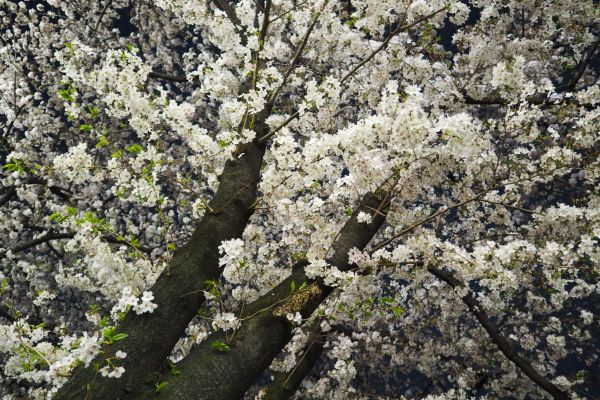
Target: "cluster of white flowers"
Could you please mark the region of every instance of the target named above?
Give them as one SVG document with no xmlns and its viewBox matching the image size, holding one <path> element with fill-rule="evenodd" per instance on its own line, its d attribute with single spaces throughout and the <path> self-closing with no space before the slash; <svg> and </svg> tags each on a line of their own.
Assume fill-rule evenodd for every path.
<svg viewBox="0 0 600 400">
<path fill-rule="evenodd" d="M 75 183 L 84 183 L 92 177 L 92 168 L 95 166 L 91 155 L 86 151 L 88 146 L 84 143 L 79 143 L 76 147 L 71 147 L 67 153 L 56 156 L 53 161 L 53 165 L 55 172 L 64 176 Z"/>
<path fill-rule="evenodd" d="M 312 279 L 321 278 L 325 284 L 332 287 L 345 286 L 352 283 L 356 276 L 355 272 L 346 272 L 340 271 L 337 267 L 329 265 L 325 260 L 315 259 L 310 261 L 309 265 L 305 267 L 305 271 L 308 278 Z"/>
<path fill-rule="evenodd" d="M 213 328 L 217 330 L 221 329 L 225 331 L 234 330 L 238 328 L 240 324 L 239 319 L 233 313 L 229 312 L 222 313 L 218 313 L 213 319 L 211 324 Z"/>
<path fill-rule="evenodd" d="M 152 313 L 157 308 L 157 304 L 153 303 L 154 296 L 151 291 L 144 291 L 141 297 L 139 298 L 133 295 L 133 291 L 131 287 L 125 287 L 122 291 L 122 296 L 118 300 L 117 304 L 112 309 L 111 313 L 114 314 L 128 310 L 130 307 L 137 313 L 135 314 Z"/>
</svg>

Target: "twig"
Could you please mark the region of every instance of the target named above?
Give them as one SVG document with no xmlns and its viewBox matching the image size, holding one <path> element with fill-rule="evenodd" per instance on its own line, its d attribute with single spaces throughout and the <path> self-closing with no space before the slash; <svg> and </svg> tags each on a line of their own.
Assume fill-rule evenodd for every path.
<svg viewBox="0 0 600 400">
<path fill-rule="evenodd" d="M 396 239 L 410 232 L 420 226 L 432 220 L 445 213 L 479 199 L 483 195 L 488 191 L 483 191 L 473 197 L 463 201 L 447 207 L 427 217 L 422 219 L 409 227 L 404 229 L 397 234 L 375 246 L 370 252 L 371 254 L 384 247 L 392 242 Z"/>
<path fill-rule="evenodd" d="M 384 41 L 373 52 L 354 67 L 354 68 L 341 78 L 340 83 L 342 83 L 354 75 L 361 67 L 367 63 L 377 54 L 386 47 L 391 39 L 398 34 L 422 22 L 431 18 L 441 12 L 447 9 L 446 5 L 444 7 L 415 21 L 411 24 L 400 26 L 388 35 Z M 288 124 L 293 120 L 300 115 L 300 110 L 297 110 L 280 125 L 259 139 L 259 143 L 263 143 Z"/>
<path fill-rule="evenodd" d="M 310 36 L 322 12 L 327 5 L 329 0 L 326 0 L 323 4 L 322 8 L 316 14 L 302 39 L 301 43 L 290 61 L 283 76 L 282 82 L 273 94 L 268 98 L 267 102 L 272 103 L 276 99 L 278 95 L 285 85 L 293 68 L 302 54 Z"/>
<path fill-rule="evenodd" d="M 102 19 L 104 16 L 107 10 L 110 6 L 112 4 L 112 0 L 109 0 L 104 7 L 101 12 L 96 23 L 91 36 L 94 37 L 95 37 L 100 24 Z"/>
<path fill-rule="evenodd" d="M 148 77 L 176 82 L 186 82 L 187 80 L 185 76 L 178 75 L 178 76 L 155 71 L 151 71 L 150 73 L 149 71 Z"/>
</svg>

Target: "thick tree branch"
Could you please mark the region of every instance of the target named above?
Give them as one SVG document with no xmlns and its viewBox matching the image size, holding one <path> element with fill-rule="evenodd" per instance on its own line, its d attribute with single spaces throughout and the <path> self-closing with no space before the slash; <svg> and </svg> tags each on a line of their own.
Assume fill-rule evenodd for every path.
<svg viewBox="0 0 600 400">
<path fill-rule="evenodd" d="M 509 342 L 500 332 L 488 317 L 480 303 L 472 295 L 468 294 L 461 298 L 469 309 L 489 335 L 491 339 L 498 347 L 503 354 L 518 368 L 535 383 L 551 395 L 554 399 L 565 400 L 569 399 L 568 395 L 546 379 L 534 369 L 530 362 L 518 354 L 514 345 Z M 453 288 L 464 286 L 459 281 L 450 274 L 440 269 L 433 267 L 428 267 L 428 271 L 439 279 L 445 282 Z"/>
<path fill-rule="evenodd" d="M 592 46 L 591 48 L 585 55 L 576 69 L 577 73 L 569 82 L 567 89 L 570 91 L 574 91 L 577 84 L 584 74 L 600 44 L 600 39 L 598 39 Z"/>
<path fill-rule="evenodd" d="M 74 233 L 60 233 L 50 232 L 40 237 L 24 243 L 13 248 L 13 252 L 16 253 L 32 248 L 41 244 L 49 242 L 53 240 L 65 239 L 69 239 L 74 237 Z"/>
<path fill-rule="evenodd" d="M 16 193 L 16 188 L 13 186 L 11 186 L 7 188 L 6 187 L 6 191 L 2 197 L 0 197 L 0 207 L 7 203 Z"/>
<path fill-rule="evenodd" d="M 81 366 L 75 370 L 73 376 L 57 393 L 56 399 L 108 399 L 133 398 L 153 374 L 161 370 L 174 346 L 204 301 L 205 281 L 215 279 L 220 275 L 218 247 L 222 241 L 240 237 L 253 211 L 265 148 L 254 142 L 243 145 L 238 149 L 240 156 L 227 162 L 221 175 L 219 189 L 209 204 L 210 208 L 221 212 L 206 214 L 197 227 L 188 243 L 177 250 L 172 260 L 151 289 L 158 307 L 153 313 L 138 315 L 130 311 L 117 329 L 128 335 L 127 339 L 102 348 L 102 352 L 88 368 Z M 93 367 L 94 363 L 102 365 L 119 350 L 126 352 L 128 356 L 121 364 L 125 369 L 124 375 L 117 380 L 100 376 Z M 260 134 L 265 132 L 264 115 L 260 115 L 253 128 Z"/>
<path fill-rule="evenodd" d="M 210 344 L 216 341 L 227 341 L 226 333 L 219 331 L 212 334 L 176 366 L 184 372 L 178 376 L 160 378 L 169 382 L 160 392 L 158 398 L 165 399 L 189 400 L 200 398 L 204 400 L 224 400 L 239 399 L 269 365 L 290 339 L 293 327 L 285 317 L 287 313 L 300 312 L 306 319 L 333 290 L 319 281 L 309 279 L 304 271 L 307 262 L 300 262 L 294 268 L 292 274 L 268 293 L 246 307 L 242 316 L 243 321 L 233 340 L 229 342 L 229 352 L 219 352 Z M 370 194 L 355 211 L 350 219 L 342 229 L 333 247 L 334 254 L 326 261 L 342 270 L 348 269 L 348 251 L 353 248 L 363 249 L 375 234 L 384 221 L 384 215 L 375 214 L 370 224 L 358 223 L 357 216 L 360 211 L 369 212 L 369 208 L 384 209 L 389 201 L 389 196 L 385 193 Z M 291 287 L 301 287 L 304 282 L 305 288 L 294 293 Z"/>
<path fill-rule="evenodd" d="M 297 365 L 289 372 L 277 372 L 273 374 L 273 380 L 265 389 L 265 394 L 260 400 L 287 400 L 291 399 L 302 382 L 312 369 L 322 353 L 324 345 L 322 335 L 317 323 L 312 331 L 304 348 L 298 358 Z"/>
<path fill-rule="evenodd" d="M 0 305 L 0 317 L 1 317 L 7 320 L 11 323 L 17 320 L 16 319 L 11 313 L 10 313 L 8 309 L 7 309 L 2 305 Z"/>
<path fill-rule="evenodd" d="M 237 29 L 241 29 L 242 25 L 241 26 L 241 22 L 238 17 L 234 10 L 227 0 L 215 0 L 215 3 L 219 9 L 225 13 L 230 21 L 236 28 Z"/>
<path fill-rule="evenodd" d="M 54 232 L 50 232 L 40 237 L 32 240 L 31 240 L 13 248 L 13 252 L 17 253 L 54 240 L 67 239 L 74 238 L 75 234 L 70 232 L 60 233 Z M 131 245 L 126 241 L 118 238 L 112 235 L 104 235 L 100 238 L 106 242 L 116 244 L 120 244 Z M 148 254 L 152 252 L 151 248 L 144 246 L 134 246 L 134 248 Z"/>
</svg>

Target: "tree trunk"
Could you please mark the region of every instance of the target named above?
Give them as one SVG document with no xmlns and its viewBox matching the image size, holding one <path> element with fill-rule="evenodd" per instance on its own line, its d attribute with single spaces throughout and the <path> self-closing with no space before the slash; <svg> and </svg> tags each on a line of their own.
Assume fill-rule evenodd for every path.
<svg viewBox="0 0 600 400">
<path fill-rule="evenodd" d="M 153 384 L 167 382 L 158 394 L 159 399 L 196 400 L 229 400 L 241 398 L 258 377 L 270 364 L 291 338 L 293 326 L 286 318 L 286 314 L 300 312 L 305 318 L 311 315 L 333 290 L 319 281 L 309 279 L 304 271 L 307 262 L 301 262 L 295 266 L 291 275 L 272 290 L 245 308 L 241 326 L 229 340 L 223 331 L 214 332 L 176 366 L 181 373 L 176 376 L 164 376 Z M 360 211 L 372 213 L 373 208 L 381 211 L 386 207 L 388 200 L 387 194 L 369 195 L 342 229 L 333 247 L 334 253 L 327 261 L 341 270 L 348 269 L 348 251 L 353 248 L 363 249 L 375 234 L 384 221 L 384 215 L 380 212 L 375 214 L 370 224 L 359 223 L 356 218 Z M 227 342 L 229 347 L 228 351 L 219 351 L 210 344 L 217 341 Z M 148 398 L 150 394 L 135 397 L 141 399 Z M 305 288 L 294 291 L 291 287 L 300 288 L 304 284 Z"/>
<path fill-rule="evenodd" d="M 152 381 L 153 373 L 157 376 L 168 356 L 204 300 L 202 292 L 205 280 L 214 280 L 220 275 L 218 247 L 222 241 L 240 237 L 253 211 L 265 147 L 256 143 L 241 145 L 239 150 L 240 156 L 227 162 L 221 176 L 218 191 L 209 205 L 211 210 L 202 219 L 188 243 L 177 250 L 171 262 L 152 288 L 157 308 L 153 313 L 138 315 L 130 311 L 118 327 L 118 332 L 129 335 L 124 340 L 102 347 L 102 351 L 88 367 L 81 366 L 76 368 L 70 380 L 60 389 L 55 398 L 59 400 L 74 399 L 109 399 L 113 400 L 131 398 L 144 383 Z M 126 352 L 127 356 L 120 365 L 125 366 L 125 372 L 120 379 L 104 378 L 96 371 L 104 365 L 106 358 L 113 357 L 117 349 Z M 258 136 L 265 133 L 265 126 L 261 119 L 254 125 Z"/>
</svg>

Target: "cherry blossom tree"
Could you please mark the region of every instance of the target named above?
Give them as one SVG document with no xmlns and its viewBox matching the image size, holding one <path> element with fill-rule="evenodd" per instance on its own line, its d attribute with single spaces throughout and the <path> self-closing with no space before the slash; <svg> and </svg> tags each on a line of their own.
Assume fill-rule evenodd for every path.
<svg viewBox="0 0 600 400">
<path fill-rule="evenodd" d="M 0 1 L 0 164 L 0 392 L 4 399 L 332 399 L 595 398 L 599 395 L 600 193 L 600 113 L 598 5 L 591 0 L 449 0 L 198 0 Z"/>
</svg>

